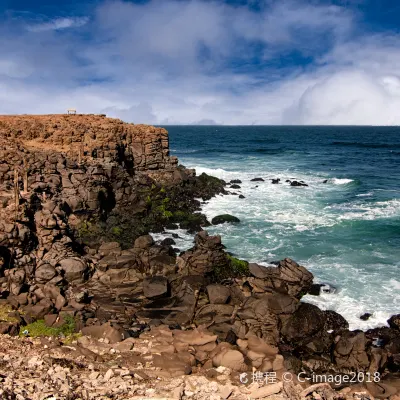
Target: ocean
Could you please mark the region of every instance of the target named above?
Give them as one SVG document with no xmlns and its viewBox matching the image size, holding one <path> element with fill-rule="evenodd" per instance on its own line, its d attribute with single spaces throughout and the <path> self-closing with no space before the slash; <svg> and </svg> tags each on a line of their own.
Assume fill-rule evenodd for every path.
<svg viewBox="0 0 400 400">
<path fill-rule="evenodd" d="M 325 283 L 334 288 L 333 293 L 324 293 L 318 297 L 307 295 L 302 300 L 341 313 L 348 321 L 351 329 L 366 329 L 384 325 L 390 316 L 400 312 L 400 127 L 357 127 L 235 126 L 168 126 L 171 152 L 185 166 L 226 180 L 241 179 L 241 188 L 228 190 L 245 195 L 244 200 L 235 195 L 219 196 L 203 204 L 203 211 L 209 219 L 219 214 L 228 213 L 236 216 L 242 221 L 236 225 L 224 224 L 207 228 L 210 234 L 220 234 L 227 249 L 237 257 L 265 265 L 286 257 L 292 258 L 310 270 L 318 283 Z M 192 246 L 193 237 L 180 231 L 182 238 L 177 244 L 182 250 Z M 290 187 L 286 179 L 304 181 L 309 187 Z M 366 312 L 374 315 L 364 322 L 359 317 Z M 255 177 L 262 177 L 265 182 L 250 182 Z M 280 184 L 271 184 L 272 178 L 281 178 Z"/>
</svg>

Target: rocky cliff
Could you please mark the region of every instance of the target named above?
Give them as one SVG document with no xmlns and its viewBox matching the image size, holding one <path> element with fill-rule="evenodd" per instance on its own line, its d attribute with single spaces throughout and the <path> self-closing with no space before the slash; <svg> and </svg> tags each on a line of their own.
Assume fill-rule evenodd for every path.
<svg viewBox="0 0 400 400">
<path fill-rule="evenodd" d="M 282 399 L 359 398 L 334 395 L 326 385 L 311 391 L 282 384 L 285 371 L 341 375 L 357 371 L 388 377 L 387 383 L 378 385 L 373 381 L 367 388 L 381 399 L 396 394 L 397 388 L 390 380 L 400 369 L 400 330 L 397 316 L 390 327 L 367 332 L 349 332 L 347 322 L 334 311 L 323 311 L 299 300 L 312 287 L 313 275 L 291 259 L 285 259 L 268 268 L 236 259 L 226 252 L 219 236 L 210 236 L 203 229 L 209 222 L 200 212 L 199 198 L 207 199 L 218 193 L 226 193 L 224 182 L 204 174 L 197 177 L 193 171 L 178 165 L 177 159 L 169 156 L 168 134 L 164 129 L 130 124 L 100 116 L 7 116 L 0 119 L 0 334 L 32 336 L 39 334 L 55 335 L 59 339 L 42 347 L 26 339 L 15 346 L 36 346 L 28 365 L 54 377 L 52 393 L 62 399 L 83 398 L 91 399 L 108 398 L 108 392 L 123 400 L 133 393 L 146 394 L 137 381 L 153 378 L 170 378 L 192 373 L 215 376 L 227 375 L 238 384 L 239 374 L 256 370 L 277 376 L 277 386 L 231 389 L 227 396 L 263 398 L 280 393 Z M 36 372 L 23 369 L 14 376 L 7 371 L 22 361 L 13 353 L 5 364 L 0 361 L 0 395 L 4 398 L 37 398 L 27 392 L 22 383 Z M 176 229 L 176 225 L 196 234 L 193 247 L 184 253 L 174 248 L 172 238 L 156 244 L 148 232 Z M 49 384 L 36 375 L 33 385 L 48 393 Z M 189 389 L 176 398 L 213 398 L 200 392 L 194 396 Z M 66 343 L 62 337 L 75 331 L 87 336 L 72 337 L 73 345 Z M 11 342 L 0 338 L 0 355 Z M 110 379 L 119 389 L 103 388 Z M 89 362 L 92 367 L 95 378 L 89 379 Z M 13 397 L 13 387 L 18 387 L 18 397 Z M 84 370 L 81 380 L 77 371 Z M 43 364 L 49 360 L 49 369 Z"/>
</svg>

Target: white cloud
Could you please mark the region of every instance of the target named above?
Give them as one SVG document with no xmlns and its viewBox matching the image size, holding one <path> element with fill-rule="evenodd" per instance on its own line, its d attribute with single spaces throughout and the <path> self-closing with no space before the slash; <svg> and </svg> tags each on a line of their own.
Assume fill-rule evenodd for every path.
<svg viewBox="0 0 400 400">
<path fill-rule="evenodd" d="M 85 40 L 80 40 L 79 31 L 69 28 L 87 25 L 88 19 L 72 17 L 54 20 L 35 25 L 34 32 L 40 35 L 40 40 L 23 26 L 17 31 L 14 23 L 0 25 L 0 113 L 60 113 L 71 107 L 86 113 L 106 113 L 130 122 L 163 124 L 190 123 L 260 124 L 400 124 L 398 109 L 400 105 L 400 36 L 395 34 L 352 35 L 357 29 L 356 19 L 346 8 L 289 1 L 272 2 L 273 6 L 257 13 L 245 7 L 234 7 L 215 2 L 163 0 L 153 0 L 141 5 L 119 1 L 106 2 L 96 9 L 85 29 Z M 315 57 L 315 62 L 309 67 L 280 67 L 293 51 L 300 57 Z M 256 55 L 262 69 L 253 69 L 252 64 Z M 261 46 L 263 52 L 255 53 L 254 44 Z M 57 33 L 62 28 L 63 36 Z"/>
<path fill-rule="evenodd" d="M 26 26 L 26 29 L 31 32 L 41 32 L 53 30 L 61 30 L 69 28 L 75 28 L 83 26 L 88 23 L 89 19 L 88 17 L 75 17 L 71 18 L 56 18 L 52 20 L 45 22 L 38 23 L 29 25 Z"/>
</svg>

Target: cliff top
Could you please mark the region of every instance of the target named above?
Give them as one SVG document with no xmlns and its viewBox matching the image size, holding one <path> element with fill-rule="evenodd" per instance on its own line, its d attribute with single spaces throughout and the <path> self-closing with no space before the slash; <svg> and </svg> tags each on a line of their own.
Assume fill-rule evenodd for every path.
<svg viewBox="0 0 400 400">
<path fill-rule="evenodd" d="M 69 115 L 65 114 L 51 114 L 49 115 L 0 115 L 0 138 L 9 141 L 17 140 L 27 148 L 65 152 L 84 145 L 86 150 L 92 150 L 99 147 L 113 147 L 117 143 L 131 144 L 136 141 L 147 143 L 153 142 L 154 139 L 168 141 L 168 132 L 164 129 L 147 125 L 127 123 L 115 118 L 109 118 L 104 115 L 84 114 Z"/>
</svg>

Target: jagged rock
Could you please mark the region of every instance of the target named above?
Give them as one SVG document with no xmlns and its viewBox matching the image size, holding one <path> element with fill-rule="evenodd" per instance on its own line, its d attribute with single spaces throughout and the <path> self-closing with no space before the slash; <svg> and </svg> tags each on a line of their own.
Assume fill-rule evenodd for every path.
<svg viewBox="0 0 400 400">
<path fill-rule="evenodd" d="M 206 231 L 202 231 L 195 236 L 195 246 L 187 251 L 177 259 L 178 268 L 181 273 L 188 275 L 204 275 L 212 273 L 215 269 L 219 268 L 223 269 L 229 265 L 229 260 L 226 253 L 225 253 L 222 245 L 220 236 L 209 236 Z"/>
<path fill-rule="evenodd" d="M 312 284 L 313 276 L 307 269 L 299 265 L 294 261 L 288 258 L 285 259 L 280 261 L 277 267 L 266 267 L 251 263 L 249 265 L 250 273 L 254 276 L 264 280 L 263 284 L 265 288 L 269 287 L 280 292 L 288 293 L 290 295 L 299 298 L 306 293 L 307 293 Z"/>
</svg>

